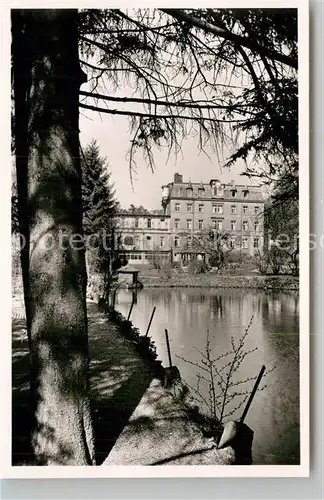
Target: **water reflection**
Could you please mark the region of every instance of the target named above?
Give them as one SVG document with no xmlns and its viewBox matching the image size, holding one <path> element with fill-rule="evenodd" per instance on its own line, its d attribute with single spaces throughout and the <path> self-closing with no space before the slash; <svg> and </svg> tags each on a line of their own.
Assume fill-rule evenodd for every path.
<svg viewBox="0 0 324 500">
<path fill-rule="evenodd" d="M 257 394 L 249 411 L 246 422 L 252 427 L 255 433 L 253 451 L 255 464 L 299 464 L 299 337 L 298 333 L 299 315 L 299 302 L 297 294 L 269 294 L 251 290 L 168 289 L 145 289 L 138 292 L 136 305 L 133 309 L 131 320 L 141 331 L 145 333 L 153 307 L 157 306 L 150 333 L 157 346 L 159 357 L 165 366 L 168 362 L 164 331 L 165 327 L 169 330 L 172 356 L 179 368 L 184 379 L 195 386 L 197 369 L 176 357 L 181 356 L 187 360 L 198 361 L 199 355 L 196 349 L 203 351 L 206 344 L 206 331 L 210 331 L 211 346 L 214 358 L 231 348 L 230 337 L 240 338 L 253 316 L 253 320 L 246 342 L 246 349 L 259 348 L 241 366 L 237 376 L 237 381 L 256 375 L 264 363 L 269 368 L 276 367 L 268 378 L 266 389 Z M 117 309 L 127 316 L 132 299 L 132 293 L 126 290 L 119 292 L 116 303 Z"/>
</svg>

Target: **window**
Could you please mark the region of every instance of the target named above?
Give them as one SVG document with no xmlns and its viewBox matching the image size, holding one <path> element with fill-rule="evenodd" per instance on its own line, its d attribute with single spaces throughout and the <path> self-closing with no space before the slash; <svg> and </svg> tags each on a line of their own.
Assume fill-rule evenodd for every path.
<svg viewBox="0 0 324 500">
<path fill-rule="evenodd" d="M 180 239 L 177 235 L 174 240 L 174 244 L 175 248 L 179 248 L 180 244 Z"/>
<path fill-rule="evenodd" d="M 232 214 L 236 214 L 237 213 L 237 209 L 236 205 L 232 205 L 231 208 L 231 212 Z"/>
<path fill-rule="evenodd" d="M 234 240 L 232 239 L 230 239 L 229 244 L 230 248 L 234 248 Z"/>
<path fill-rule="evenodd" d="M 246 206 L 243 206 L 243 214 L 247 214 L 248 212 L 248 206 L 244 205 Z"/>
<path fill-rule="evenodd" d="M 198 188 L 198 196 L 200 197 L 204 196 L 205 190 L 204 188 Z"/>
<path fill-rule="evenodd" d="M 213 187 L 213 196 L 217 196 L 217 187 Z"/>
<path fill-rule="evenodd" d="M 187 212 L 191 212 L 192 210 L 192 203 L 188 203 L 187 206 Z"/>
<path fill-rule="evenodd" d="M 232 231 L 236 230 L 236 221 L 231 221 L 231 229 Z"/>
<path fill-rule="evenodd" d="M 151 240 L 151 236 L 147 236 L 146 238 L 148 241 Z"/>
<path fill-rule="evenodd" d="M 128 246 L 130 246 L 134 244 L 134 241 L 132 237 L 130 236 L 125 236 L 124 240 L 124 244 Z"/>
<path fill-rule="evenodd" d="M 199 204 L 198 206 L 198 210 L 201 214 L 204 210 L 204 204 Z"/>
<path fill-rule="evenodd" d="M 254 248 L 258 248 L 259 246 L 259 238 L 254 238 Z"/>
<path fill-rule="evenodd" d="M 218 197 L 222 197 L 224 196 L 224 192 L 223 187 L 219 187 L 218 192 Z"/>
<path fill-rule="evenodd" d="M 138 228 L 139 226 L 139 221 L 137 217 L 135 220 L 135 228 Z"/>
<path fill-rule="evenodd" d="M 187 246 L 190 247 L 192 246 L 192 237 L 191 236 L 187 236 Z"/>
<path fill-rule="evenodd" d="M 204 221 L 203 220 L 199 220 L 198 223 L 198 229 L 202 230 L 204 226 Z"/>
<path fill-rule="evenodd" d="M 258 222 L 254 222 L 254 231 L 257 231 L 258 229 Z"/>
<path fill-rule="evenodd" d="M 179 212 L 180 210 L 180 203 L 176 202 L 178 203 L 175 203 L 175 211 Z"/>
<path fill-rule="evenodd" d="M 187 219 L 187 229 L 190 229 L 191 231 L 192 227 L 192 219 Z"/>
<path fill-rule="evenodd" d="M 248 223 L 247 221 L 243 221 L 242 225 L 243 231 L 247 231 L 248 229 Z"/>
<path fill-rule="evenodd" d="M 218 220 L 214 220 L 213 219 L 212 224 L 213 229 L 219 230 L 219 231 L 223 229 L 223 225 L 222 221 Z"/>
<path fill-rule="evenodd" d="M 166 219 L 162 218 L 161 217 L 160 222 L 164 223 L 162 222 L 165 222 L 165 220 Z"/>
<path fill-rule="evenodd" d="M 180 221 L 180 219 L 175 219 L 175 226 L 174 224 L 175 229 L 179 229 Z"/>
<path fill-rule="evenodd" d="M 232 190 L 232 197 L 235 198 L 236 196 L 236 190 Z"/>
<path fill-rule="evenodd" d="M 248 194 L 248 190 L 244 190 L 243 193 L 244 198 L 247 198 Z"/>
<path fill-rule="evenodd" d="M 223 206 L 221 205 L 213 205 L 213 213 L 222 214 L 223 212 Z"/>
<path fill-rule="evenodd" d="M 160 246 L 161 248 L 164 247 L 165 243 L 165 238 L 164 237 L 160 237 Z"/>
<path fill-rule="evenodd" d="M 187 190 L 187 195 L 188 197 L 192 197 L 193 191 L 192 187 L 187 187 L 186 192 Z"/>
<path fill-rule="evenodd" d="M 151 219 L 147 219 L 147 228 L 151 228 L 152 227 L 151 223 Z"/>
<path fill-rule="evenodd" d="M 254 213 L 257 214 L 259 213 L 259 206 L 255 206 L 254 209 Z"/>
<path fill-rule="evenodd" d="M 247 249 L 248 247 L 248 240 L 247 238 L 243 238 L 242 243 L 242 247 L 243 249 Z"/>
</svg>

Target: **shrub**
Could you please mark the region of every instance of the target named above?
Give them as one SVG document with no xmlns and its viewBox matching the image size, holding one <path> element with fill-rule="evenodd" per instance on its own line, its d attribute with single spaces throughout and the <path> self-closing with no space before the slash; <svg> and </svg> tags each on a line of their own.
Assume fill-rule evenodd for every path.
<svg viewBox="0 0 324 500">
<path fill-rule="evenodd" d="M 207 272 L 209 269 L 209 267 L 204 261 L 200 260 L 192 260 L 194 261 L 190 261 L 188 268 L 189 273 L 194 274 L 199 274 Z"/>
<path fill-rule="evenodd" d="M 178 358 L 198 369 L 196 388 L 187 383 L 192 392 L 192 401 L 196 401 L 202 409 L 202 413 L 208 418 L 211 428 L 220 429 L 223 424 L 225 419 L 233 418 L 246 402 L 250 395 L 253 383 L 257 379 L 258 375 L 241 380 L 237 380 L 235 375 L 246 358 L 256 351 L 257 347 L 253 348 L 249 350 L 245 348 L 245 342 L 253 320 L 253 315 L 243 335 L 236 340 L 232 337 L 230 338 L 231 346 L 229 351 L 221 354 L 216 358 L 213 357 L 210 340 L 210 332 L 207 331 L 205 351 L 200 351 L 195 348 L 202 358 L 197 362 L 191 361 L 177 355 Z M 268 374 L 273 371 L 275 366 L 266 372 Z M 258 391 L 265 389 L 266 385 L 263 385 Z"/>
</svg>

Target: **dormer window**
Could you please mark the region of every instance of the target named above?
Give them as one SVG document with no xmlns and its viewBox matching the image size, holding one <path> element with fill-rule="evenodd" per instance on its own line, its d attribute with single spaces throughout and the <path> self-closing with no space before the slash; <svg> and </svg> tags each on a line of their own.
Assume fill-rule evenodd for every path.
<svg viewBox="0 0 324 500">
<path fill-rule="evenodd" d="M 243 197 L 245 198 L 249 197 L 248 196 L 249 191 L 247 186 L 245 186 L 245 188 L 243 190 Z"/>
<path fill-rule="evenodd" d="M 200 197 L 204 196 L 205 192 L 205 189 L 203 184 L 202 182 L 198 188 L 198 196 Z"/>
<path fill-rule="evenodd" d="M 223 197 L 224 195 L 224 189 L 222 185 L 221 184 L 218 188 L 217 193 L 218 197 Z"/>
<path fill-rule="evenodd" d="M 190 179 L 187 187 L 187 195 L 188 197 L 192 197 L 193 191 L 191 183 Z"/>
<path fill-rule="evenodd" d="M 235 196 L 236 198 L 237 191 L 236 184 L 235 186 L 235 181 L 233 181 L 235 180 L 231 181 L 230 188 L 230 190 L 232 194 L 233 199 Z"/>
</svg>

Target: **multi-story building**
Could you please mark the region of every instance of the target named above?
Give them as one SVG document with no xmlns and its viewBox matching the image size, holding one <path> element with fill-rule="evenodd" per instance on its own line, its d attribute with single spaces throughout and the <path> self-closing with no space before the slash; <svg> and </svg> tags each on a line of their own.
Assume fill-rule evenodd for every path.
<svg viewBox="0 0 324 500">
<path fill-rule="evenodd" d="M 117 216 L 115 235 L 117 241 L 117 245 L 122 247 L 126 258 L 133 263 L 142 264 L 147 264 L 152 263 L 153 259 L 156 258 L 163 262 L 171 259 L 170 215 L 165 215 L 162 209 L 150 213 L 145 211 L 141 213 L 119 213 Z"/>
<path fill-rule="evenodd" d="M 225 184 L 216 179 L 211 179 L 209 183 L 184 182 L 182 175 L 175 173 L 173 182 L 162 187 L 162 202 L 163 210 L 156 210 L 152 212 L 133 213 L 127 212 L 118 214 L 117 221 L 116 235 L 123 249 L 127 259 L 133 263 L 142 264 L 152 263 L 153 259 L 158 256 L 161 261 L 186 260 L 196 257 L 205 258 L 205 254 L 203 246 L 203 236 L 226 236 L 226 245 L 242 254 L 253 255 L 264 246 L 264 223 L 263 219 L 264 201 L 260 186 L 237 185 L 233 182 Z M 199 248 L 192 243 L 195 241 L 202 242 Z"/>
<path fill-rule="evenodd" d="M 170 232 L 172 240 L 171 244 L 174 250 L 174 255 L 187 253 L 190 248 L 190 242 L 201 235 L 211 232 L 220 235 L 226 235 L 229 246 L 245 254 L 254 255 L 256 251 L 261 249 L 263 245 L 263 238 L 264 224 L 263 220 L 264 202 L 260 186 L 236 185 L 234 181 L 225 184 L 216 179 L 211 179 L 209 183 L 184 182 L 182 175 L 175 173 L 174 181 L 162 187 L 162 204 L 165 215 L 170 217 Z"/>
</svg>

